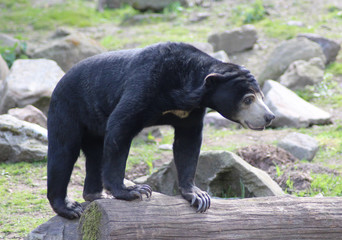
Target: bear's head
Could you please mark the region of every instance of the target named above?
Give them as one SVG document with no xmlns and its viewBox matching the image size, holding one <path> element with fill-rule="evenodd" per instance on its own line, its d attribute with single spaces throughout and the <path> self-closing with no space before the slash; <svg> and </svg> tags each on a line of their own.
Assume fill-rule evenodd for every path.
<svg viewBox="0 0 342 240">
<path fill-rule="evenodd" d="M 205 81 L 206 97 L 205 101 L 207 106 L 217 111 L 226 118 L 235 122 L 240 123 L 243 127 L 255 130 L 262 130 L 271 123 L 275 117 L 263 101 L 264 96 L 254 76 L 245 68 L 234 64 L 229 63 L 224 65 L 224 69 L 219 69 L 218 73 L 214 72 L 206 76 Z"/>
</svg>

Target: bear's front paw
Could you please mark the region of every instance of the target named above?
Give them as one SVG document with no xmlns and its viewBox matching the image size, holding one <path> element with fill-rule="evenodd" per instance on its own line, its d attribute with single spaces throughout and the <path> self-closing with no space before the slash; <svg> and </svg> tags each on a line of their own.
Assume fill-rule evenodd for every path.
<svg viewBox="0 0 342 240">
<path fill-rule="evenodd" d="M 143 184 L 141 185 L 136 185 L 119 189 L 114 190 L 112 193 L 113 196 L 118 199 L 129 200 L 139 199 L 139 197 L 142 201 L 142 195 L 146 195 L 147 198 L 150 198 L 152 195 L 152 189 L 149 185 Z"/>
<path fill-rule="evenodd" d="M 208 210 L 210 207 L 211 202 L 209 194 L 206 192 L 201 190 L 195 186 L 192 186 L 190 189 L 180 188 L 182 196 L 188 201 L 192 204 L 190 205 L 193 206 L 198 209 L 195 211 L 203 213 Z"/>
<path fill-rule="evenodd" d="M 63 200 L 60 199 L 55 201 L 51 205 L 54 211 L 59 215 L 66 218 L 71 219 L 79 218 L 82 214 L 83 213 L 83 209 L 81 205 L 77 202 L 67 198 Z"/>
</svg>

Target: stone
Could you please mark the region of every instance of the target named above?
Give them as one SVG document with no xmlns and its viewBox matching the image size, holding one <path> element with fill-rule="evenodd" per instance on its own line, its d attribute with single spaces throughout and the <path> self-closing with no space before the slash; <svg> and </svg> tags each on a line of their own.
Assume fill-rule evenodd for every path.
<svg viewBox="0 0 342 240">
<path fill-rule="evenodd" d="M 182 6 L 188 6 L 188 0 L 137 0 L 98 0 L 97 8 L 99 11 L 103 11 L 105 7 L 106 8 L 119 8 L 124 4 L 128 4 L 132 6 L 134 8 L 140 11 L 150 11 L 159 12 L 171 4 L 175 2 L 180 2 Z"/>
<path fill-rule="evenodd" d="M 8 114 L 17 118 L 21 120 L 37 124 L 41 126 L 42 127 L 47 128 L 47 117 L 37 108 L 31 105 L 28 105 L 23 108 L 13 108 L 8 111 Z"/>
<path fill-rule="evenodd" d="M 29 162 L 42 160 L 46 158 L 47 152 L 47 130 L 39 125 L 20 120 L 14 117 L 7 114 L 0 115 L 0 162 L 16 162 L 27 161 Z"/>
<path fill-rule="evenodd" d="M 6 34 L 2 33 L 0 33 L 0 46 L 10 47 L 14 47 L 12 46 L 16 45 L 16 53 L 19 54 L 21 50 L 20 49 L 20 42 L 19 40 L 12 37 Z"/>
<path fill-rule="evenodd" d="M 302 160 L 312 161 L 319 148 L 319 145 L 317 141 L 312 137 L 308 135 L 300 133 L 294 132 L 287 135 L 282 139 L 279 141 L 277 145 L 281 148 L 289 152 L 294 156 L 299 159 Z"/>
<path fill-rule="evenodd" d="M 232 126 L 239 127 L 239 124 L 236 123 L 225 118 L 220 114 L 217 112 L 209 112 L 211 113 L 207 113 L 204 118 L 204 123 L 205 125 L 209 125 L 215 127 L 216 129 L 227 128 L 231 128 Z"/>
<path fill-rule="evenodd" d="M 335 61 L 337 56 L 339 52 L 341 47 L 339 43 L 333 40 L 325 38 L 317 34 L 307 33 L 303 33 L 305 34 L 300 34 L 296 36 L 299 37 L 303 37 L 308 39 L 319 44 L 322 49 L 324 54 L 326 58 L 326 64 L 328 64 Z"/>
<path fill-rule="evenodd" d="M 250 165 L 234 153 L 222 151 L 213 151 L 211 152 L 204 152 L 200 154 L 195 179 L 196 185 L 203 190 L 208 192 L 210 195 L 218 197 L 255 197 L 282 195 L 284 194 L 280 187 L 263 171 Z M 174 195 L 178 193 L 177 185 L 177 176 L 175 166 L 173 162 L 164 166 L 150 176 L 146 182 L 146 183 L 151 185 L 154 190 L 169 195 Z"/>
<path fill-rule="evenodd" d="M 58 240 L 75 240 L 80 239 L 79 232 L 78 234 L 79 219 L 70 220 L 59 216 L 54 216 L 46 222 L 39 226 L 31 232 L 28 235 L 25 239 L 26 240 L 53 240 L 51 239 Z M 90 203 L 88 202 L 82 204 L 84 207 Z"/>
<path fill-rule="evenodd" d="M 160 150 L 167 151 L 172 151 L 173 149 L 173 145 L 171 144 L 162 144 L 158 146 L 159 151 Z"/>
<path fill-rule="evenodd" d="M 210 17 L 210 13 L 206 12 L 198 12 L 200 13 L 195 13 L 190 17 L 189 21 L 194 23 L 202 21 Z"/>
<path fill-rule="evenodd" d="M 208 42 L 213 45 L 215 51 L 224 50 L 228 55 L 232 53 L 241 52 L 247 50 L 252 49 L 258 38 L 257 36 L 257 32 L 254 26 L 250 25 L 245 25 L 240 28 L 234 29 L 230 31 L 226 31 L 219 33 L 214 33 L 208 37 Z"/>
<path fill-rule="evenodd" d="M 41 58 L 50 59 L 56 61 L 61 68 L 66 72 L 75 64 L 84 59 L 91 56 L 104 52 L 105 50 L 99 43 L 94 40 L 89 38 L 82 34 L 77 32 L 73 32 L 70 34 L 65 36 L 57 34 L 56 33 L 54 38 L 49 40 L 47 44 L 37 48 L 33 50 L 31 58 Z"/>
<path fill-rule="evenodd" d="M 9 73 L 9 69 L 7 64 L 0 54 L 0 83 L 1 85 L 1 81 L 4 80 L 5 80 Z M 1 88 L 0 90 L 0 97 L 1 95 Z"/>
<path fill-rule="evenodd" d="M 215 51 L 213 51 L 213 46 L 211 44 L 203 42 L 193 42 L 195 43 L 190 43 L 191 45 L 204 52 L 210 55 L 211 54 Z"/>
<path fill-rule="evenodd" d="M 307 102 L 301 98 L 295 93 L 274 80 L 269 80 L 265 82 L 262 90 L 265 95 L 265 99 L 264 102 L 275 115 L 276 117 L 273 121 L 271 125 L 273 127 L 291 127 L 298 128 L 309 127 L 313 125 L 331 124 L 331 115 L 326 112 Z"/>
<path fill-rule="evenodd" d="M 307 26 L 303 23 L 304 22 L 291 20 L 287 22 L 287 25 L 290 26 L 304 27 Z"/>
<path fill-rule="evenodd" d="M 187 0 L 144 0 L 129 0 L 131 6 L 136 9 L 140 11 L 152 11 L 159 12 L 171 4 L 175 2 L 179 2 L 182 6 L 188 6 L 188 4 Z"/>
<path fill-rule="evenodd" d="M 0 98 L 0 113 L 6 113 L 10 108 L 19 107 L 23 107 L 30 104 L 35 106 L 45 113 L 47 112 L 50 101 L 51 94 L 59 80 L 61 79 L 64 74 L 61 68 L 57 65 L 55 61 L 44 59 L 18 59 L 13 64 L 10 73 L 0 88 L 4 89 L 4 94 Z"/>
<path fill-rule="evenodd" d="M 269 57 L 263 70 L 260 74 L 258 78 L 258 82 L 262 85 L 267 80 L 277 80 L 288 68 L 291 63 L 297 60 L 303 60 L 308 61 L 313 58 L 318 57 L 324 62 L 326 61 L 324 54 L 320 46 L 316 43 L 305 38 L 296 38 L 281 42 L 272 52 Z"/>
<path fill-rule="evenodd" d="M 136 141 L 143 141 L 146 143 L 153 143 L 157 141 L 158 143 L 158 139 L 162 139 L 162 134 L 158 126 L 151 126 L 153 127 L 148 127 L 143 129 L 135 138 Z"/>
<path fill-rule="evenodd" d="M 308 61 L 298 60 L 290 64 L 289 68 L 285 72 L 279 79 L 279 82 L 286 87 L 292 90 L 303 90 L 307 86 L 314 85 L 319 83 L 323 81 L 324 77 L 324 63 L 321 59 L 316 57 L 311 59 Z"/>
<path fill-rule="evenodd" d="M 221 50 L 216 52 L 215 52 L 211 54 L 210 55 L 215 58 L 223 62 L 227 62 L 226 63 L 230 62 L 230 60 L 228 56 L 225 51 Z"/>
<path fill-rule="evenodd" d="M 127 3 L 130 1 L 128 0 L 98 0 L 97 6 L 97 10 L 99 11 L 103 11 L 105 7 L 106 8 L 110 8 L 112 9 L 119 8 L 121 7 L 123 3 Z"/>
</svg>

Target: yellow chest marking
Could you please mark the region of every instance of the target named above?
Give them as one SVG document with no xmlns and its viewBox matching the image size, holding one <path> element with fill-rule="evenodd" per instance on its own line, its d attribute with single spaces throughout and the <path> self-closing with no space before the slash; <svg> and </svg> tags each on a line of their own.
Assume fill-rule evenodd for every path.
<svg viewBox="0 0 342 240">
<path fill-rule="evenodd" d="M 189 116 L 190 112 L 191 111 L 177 110 L 169 110 L 162 113 L 164 115 L 169 113 L 173 114 L 182 119 L 185 118 L 187 118 Z"/>
</svg>

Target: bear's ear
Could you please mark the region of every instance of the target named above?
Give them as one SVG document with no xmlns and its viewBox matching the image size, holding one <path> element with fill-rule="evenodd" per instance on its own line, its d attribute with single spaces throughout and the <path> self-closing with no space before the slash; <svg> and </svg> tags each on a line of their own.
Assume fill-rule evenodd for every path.
<svg viewBox="0 0 342 240">
<path fill-rule="evenodd" d="M 208 74 L 205 78 L 204 83 L 205 81 L 205 86 L 208 87 L 214 86 L 220 82 L 222 82 L 225 78 L 225 76 L 221 74 L 217 73 L 210 73 L 212 74 Z"/>
</svg>

